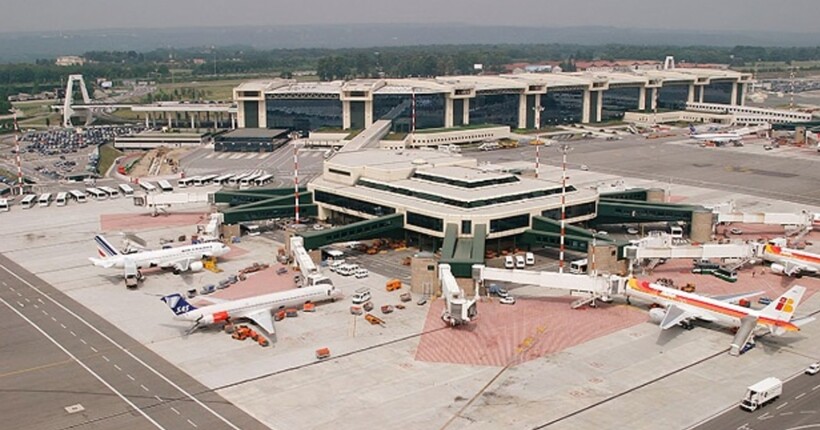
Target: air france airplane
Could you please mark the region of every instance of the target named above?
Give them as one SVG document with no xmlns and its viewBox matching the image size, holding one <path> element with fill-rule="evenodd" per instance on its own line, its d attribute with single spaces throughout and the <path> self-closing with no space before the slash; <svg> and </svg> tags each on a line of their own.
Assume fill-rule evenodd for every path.
<svg viewBox="0 0 820 430">
<path fill-rule="evenodd" d="M 168 269 L 173 269 L 175 275 L 185 271 L 197 272 L 203 269 L 202 259 L 208 257 L 219 257 L 228 253 L 231 248 L 220 242 L 210 242 L 158 250 L 143 251 L 131 254 L 122 254 L 102 236 L 96 235 L 95 240 L 100 258 L 88 258 L 94 266 L 105 268 L 118 268 L 126 271 L 130 268 L 137 269 L 156 267 Z"/>
</svg>

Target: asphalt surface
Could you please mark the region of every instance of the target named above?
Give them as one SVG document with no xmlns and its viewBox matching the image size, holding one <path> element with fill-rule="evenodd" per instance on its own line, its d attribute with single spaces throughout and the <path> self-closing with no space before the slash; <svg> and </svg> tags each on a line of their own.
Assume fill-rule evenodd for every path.
<svg viewBox="0 0 820 430">
<path fill-rule="evenodd" d="M 568 156 L 568 167 L 576 169 L 581 165 L 587 165 L 590 171 L 621 176 L 661 181 L 666 183 L 679 184 L 807 204 L 820 205 L 820 171 L 817 167 L 820 155 L 817 151 L 782 148 L 770 153 L 762 151 L 763 142 L 748 144 L 742 148 L 702 148 L 683 136 L 653 140 L 635 136 L 626 136 L 623 140 L 611 141 L 592 139 L 570 142 L 572 149 Z M 524 145 L 518 148 L 485 152 L 476 151 L 465 155 L 495 162 L 534 160 L 535 147 Z M 541 164 L 559 166 L 561 161 L 558 151 L 555 147 L 541 149 Z"/>
<path fill-rule="evenodd" d="M 800 375 L 784 384 L 783 393 L 779 399 L 751 413 L 737 407 L 733 407 L 717 417 L 694 428 L 696 430 L 779 430 L 820 428 L 820 375 Z M 738 398 L 738 403 L 745 393 L 739 391 Z"/>
<path fill-rule="evenodd" d="M 0 332 L 0 427 L 19 429 L 67 429 L 72 428 L 121 429 L 262 429 L 266 427 L 155 354 L 121 331 L 4 256 L 0 256 L 0 312 L 3 328 Z M 123 311 L 128 312 L 127 304 L 123 303 Z"/>
</svg>

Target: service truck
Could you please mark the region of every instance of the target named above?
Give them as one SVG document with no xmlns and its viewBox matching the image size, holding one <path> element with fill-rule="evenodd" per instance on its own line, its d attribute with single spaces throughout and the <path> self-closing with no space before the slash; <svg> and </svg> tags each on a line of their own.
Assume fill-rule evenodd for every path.
<svg viewBox="0 0 820 430">
<path fill-rule="evenodd" d="M 774 377 L 768 377 L 748 387 L 744 397 L 740 404 L 742 409 L 752 412 L 777 399 L 782 393 L 783 382 L 779 379 Z"/>
</svg>

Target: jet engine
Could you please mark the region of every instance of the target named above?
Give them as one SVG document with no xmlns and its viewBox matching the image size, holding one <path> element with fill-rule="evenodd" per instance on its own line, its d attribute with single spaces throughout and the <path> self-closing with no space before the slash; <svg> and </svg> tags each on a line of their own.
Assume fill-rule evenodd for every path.
<svg viewBox="0 0 820 430">
<path fill-rule="evenodd" d="M 650 321 L 656 324 L 660 324 L 663 320 L 666 314 L 666 310 L 662 308 L 654 308 L 649 310 L 649 317 Z"/>
<path fill-rule="evenodd" d="M 785 266 L 784 266 L 780 264 L 773 263 L 770 268 L 773 273 L 778 274 L 783 274 L 785 271 Z"/>
<path fill-rule="evenodd" d="M 198 272 L 203 270 L 204 266 L 204 264 L 200 261 L 194 261 L 189 264 L 189 270 L 192 272 Z"/>
</svg>

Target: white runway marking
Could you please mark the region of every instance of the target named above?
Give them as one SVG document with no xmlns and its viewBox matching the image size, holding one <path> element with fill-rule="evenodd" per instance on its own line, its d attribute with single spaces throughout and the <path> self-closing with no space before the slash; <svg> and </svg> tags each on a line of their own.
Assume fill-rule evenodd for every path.
<svg viewBox="0 0 820 430">
<path fill-rule="evenodd" d="M 789 403 L 787 402 L 782 403 L 784 404 L 779 405 L 776 409 L 778 410 L 784 407 Z"/>
</svg>

